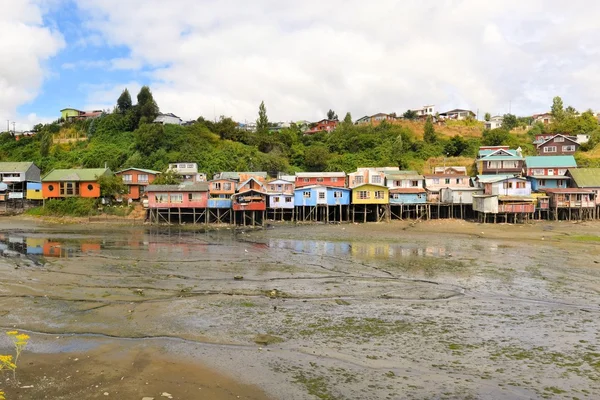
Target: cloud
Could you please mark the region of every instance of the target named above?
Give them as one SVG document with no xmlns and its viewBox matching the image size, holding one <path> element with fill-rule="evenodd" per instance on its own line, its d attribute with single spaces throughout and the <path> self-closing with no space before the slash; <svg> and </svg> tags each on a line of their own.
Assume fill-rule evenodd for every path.
<svg viewBox="0 0 600 400">
<path fill-rule="evenodd" d="M 134 81 L 129 81 L 131 82 L 99 84 L 83 84 L 79 85 L 79 91 L 86 93 L 86 97 L 84 109 L 87 110 L 112 110 L 116 104 L 117 99 L 125 88 L 127 88 L 131 95 L 133 102 L 136 103 L 136 96 L 142 85 Z"/>
<path fill-rule="evenodd" d="M 377 112 L 399 112 L 426 104 L 436 104 L 438 109 L 465 107 L 494 114 L 507 112 L 510 104 L 513 112 L 523 115 L 547 110 L 554 95 L 562 95 L 566 103 L 581 109 L 595 106 L 600 100 L 594 84 L 598 80 L 594 65 L 600 52 L 598 16 L 600 4 L 575 0 L 571 8 L 556 0 L 496 0 L 484 2 L 476 0 L 408 1 L 382 0 L 370 5 L 358 0 L 303 1 L 257 0 L 170 0 L 79 0 L 78 5 L 93 38 L 109 46 L 125 46 L 130 52 L 125 58 L 111 61 L 111 68 L 149 72 L 150 85 L 162 110 L 188 118 L 226 114 L 238 119 L 255 119 L 260 101 L 264 99 L 271 120 L 316 119 L 324 117 L 327 110 L 332 107 L 340 116 L 349 110 L 356 117 Z M 89 103 L 103 104 L 108 92 L 113 105 L 122 87 L 90 92 Z"/>
<path fill-rule="evenodd" d="M 4 2 L 0 19 L 0 37 L 4 38 L 0 43 L 0 54 L 4 54 L 4 60 L 0 65 L 0 120 L 17 119 L 17 107 L 34 99 L 38 94 L 43 81 L 51 73 L 44 69 L 46 60 L 55 55 L 64 45 L 64 41 L 60 33 L 54 29 L 48 28 L 43 25 L 43 19 L 42 10 L 51 5 L 49 1 L 40 1 L 39 4 L 31 0 L 14 1 Z"/>
</svg>

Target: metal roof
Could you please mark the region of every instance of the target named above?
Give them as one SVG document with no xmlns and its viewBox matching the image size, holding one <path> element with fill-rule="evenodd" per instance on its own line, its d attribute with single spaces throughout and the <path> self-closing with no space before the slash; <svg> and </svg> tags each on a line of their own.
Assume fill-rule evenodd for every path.
<svg viewBox="0 0 600 400">
<path fill-rule="evenodd" d="M 106 168 L 96 168 L 94 169 L 55 169 L 51 171 L 42 178 L 42 182 L 74 181 L 96 181 L 100 176 L 109 174 L 111 173 L 110 169 Z"/>
<path fill-rule="evenodd" d="M 392 194 L 415 194 L 424 193 L 427 191 L 423 188 L 394 188 L 389 191 Z"/>
<path fill-rule="evenodd" d="M 209 186 L 207 182 L 201 182 L 192 184 L 170 185 L 148 185 L 145 191 L 148 192 L 203 192 L 208 191 Z"/>
<path fill-rule="evenodd" d="M 552 194 L 553 193 L 576 193 L 589 194 L 594 193 L 593 191 L 579 188 L 554 188 L 550 189 L 538 189 L 541 191 Z"/>
<path fill-rule="evenodd" d="M 525 157 L 525 161 L 527 168 L 544 168 L 549 167 L 567 168 L 578 167 L 575 158 L 571 155 L 558 155 L 556 156 L 531 156 Z"/>
<path fill-rule="evenodd" d="M 525 180 L 525 178 L 519 177 L 512 175 L 478 175 L 477 177 L 477 181 L 481 183 L 493 183 L 503 181 L 509 179 L 516 179 Z"/>
<path fill-rule="evenodd" d="M 323 188 L 335 190 L 342 190 L 351 191 L 352 189 L 344 187 L 339 187 L 323 185 L 309 185 L 301 187 L 297 187 L 293 190 L 298 191 L 309 189 Z"/>
<path fill-rule="evenodd" d="M 578 168 L 576 169 L 569 169 L 568 173 L 572 178 L 576 186 L 580 188 L 584 188 L 589 187 L 596 188 L 600 187 L 600 168 Z"/>
<path fill-rule="evenodd" d="M 365 183 L 358 185 L 352 188 L 352 190 L 355 190 L 364 186 L 372 186 L 385 189 L 389 189 L 387 186 L 379 184 L 368 183 Z"/>
<path fill-rule="evenodd" d="M 0 162 L 0 173 L 7 173 L 26 172 L 33 164 L 33 162 Z"/>
<path fill-rule="evenodd" d="M 136 168 L 132 167 L 130 168 L 126 168 L 115 173 L 117 174 L 122 173 L 128 171 L 133 170 L 150 174 L 160 174 L 160 171 L 155 171 L 155 170 Z"/>
<path fill-rule="evenodd" d="M 345 177 L 347 173 L 343 172 L 297 172 L 295 177 L 304 178 L 310 178 L 329 177 Z"/>
</svg>

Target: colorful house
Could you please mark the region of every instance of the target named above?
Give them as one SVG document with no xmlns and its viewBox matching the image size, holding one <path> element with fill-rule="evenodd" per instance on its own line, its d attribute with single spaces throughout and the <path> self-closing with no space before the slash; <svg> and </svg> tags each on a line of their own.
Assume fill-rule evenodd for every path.
<svg viewBox="0 0 600 400">
<path fill-rule="evenodd" d="M 431 203 L 436 203 L 441 201 L 440 192 L 441 190 L 446 188 L 459 189 L 466 189 L 470 188 L 470 179 L 468 176 L 461 174 L 436 174 L 432 175 L 424 175 L 425 184 L 425 188 L 427 192 L 427 201 Z"/>
<path fill-rule="evenodd" d="M 26 187 L 26 199 L 29 200 L 43 200 L 42 186 L 42 182 L 27 182 Z"/>
<path fill-rule="evenodd" d="M 478 176 L 477 180 L 479 187 L 484 189 L 484 195 L 515 196 L 531 196 L 531 183 L 524 178 L 512 176 Z"/>
<path fill-rule="evenodd" d="M 424 176 L 419 174 L 415 171 L 392 171 L 390 172 L 386 172 L 385 177 L 385 184 L 389 189 L 398 188 L 409 188 L 411 189 L 424 188 L 425 179 Z"/>
<path fill-rule="evenodd" d="M 355 186 L 352 190 L 352 204 L 389 204 L 389 190 L 388 186 L 366 183 L 361 185 Z"/>
<path fill-rule="evenodd" d="M 518 175 L 522 174 L 524 161 L 520 149 L 514 150 L 508 149 L 507 146 L 499 146 L 499 148 L 495 149 L 487 147 L 480 148 L 477 161 L 476 162 L 478 173 L 482 175 L 502 175 L 507 174 Z"/>
<path fill-rule="evenodd" d="M 389 198 L 390 204 L 395 205 L 420 204 L 425 204 L 427 201 L 426 189 L 422 188 L 416 187 L 414 188 L 395 188 L 389 189 Z"/>
<path fill-rule="evenodd" d="M 398 172 L 400 168 L 396 167 L 383 167 L 381 168 L 358 168 L 356 172 L 348 174 L 348 187 L 351 188 L 367 183 L 379 185 L 384 185 L 385 183 L 386 174 L 389 173 Z"/>
<path fill-rule="evenodd" d="M 313 127 L 305 131 L 303 135 L 312 135 L 318 133 L 325 132 L 329 133 L 335 130 L 339 122 L 338 120 L 334 119 L 332 120 L 328 119 L 324 119 L 315 123 Z"/>
<path fill-rule="evenodd" d="M 243 182 L 251 178 L 253 178 L 258 181 L 263 183 L 267 181 L 268 176 L 267 172 L 262 171 L 254 172 L 239 172 L 232 171 L 228 172 L 222 172 L 218 173 L 213 176 L 213 180 L 222 179 L 228 179 L 233 180 L 237 182 Z"/>
<path fill-rule="evenodd" d="M 102 115 L 103 111 L 102 110 L 84 111 L 72 108 L 66 108 L 61 110 L 60 110 L 62 120 L 70 122 L 76 120 L 83 120 L 87 119 L 96 118 Z"/>
<path fill-rule="evenodd" d="M 600 168 L 578 168 L 576 169 L 569 169 L 567 172 L 567 176 L 571 178 L 571 182 L 572 186 L 577 188 L 584 189 L 592 190 L 595 194 L 596 203 L 600 206 Z"/>
<path fill-rule="evenodd" d="M 112 174 L 109 168 L 98 168 L 94 169 L 54 169 L 42 178 L 42 194 L 44 199 L 48 199 L 72 197 L 97 198 L 101 197 L 100 186 L 98 182 L 99 177 Z"/>
<path fill-rule="evenodd" d="M 6 199 L 21 199 L 26 198 L 32 200 L 38 200 L 42 199 L 41 192 L 35 192 L 42 189 L 37 187 L 41 185 L 40 170 L 33 162 L 0 162 L 0 183 L 7 185 L 4 190 Z"/>
<path fill-rule="evenodd" d="M 565 135 L 557 134 L 537 144 L 536 148 L 538 155 L 572 155 L 579 149 L 580 145 L 576 137 L 572 137 Z"/>
<path fill-rule="evenodd" d="M 295 189 L 310 186 L 315 186 L 338 187 L 342 188 L 346 187 L 346 174 L 343 172 L 300 172 L 295 174 Z"/>
<path fill-rule="evenodd" d="M 339 187 L 313 185 L 311 186 L 296 187 L 294 191 L 294 202 L 296 207 L 312 207 L 320 205 L 332 206 L 345 205 L 350 205 L 351 190 L 347 188 Z"/>
<path fill-rule="evenodd" d="M 251 177 L 237 186 L 236 192 L 232 197 L 232 207 L 234 211 L 266 211 L 267 197 L 265 185 L 253 177 Z"/>
<path fill-rule="evenodd" d="M 553 208 L 596 208 L 596 193 L 592 190 L 576 188 L 563 188 L 559 189 L 544 189 L 545 193 L 550 197 L 550 207 Z"/>
<path fill-rule="evenodd" d="M 148 208 L 152 209 L 159 208 L 163 208 L 167 209 L 172 208 L 191 208 L 199 209 L 206 208 L 208 204 L 208 184 L 205 182 L 200 182 L 193 184 L 167 185 L 148 185 L 146 188 L 146 193 L 148 197 Z"/>
<path fill-rule="evenodd" d="M 280 179 L 270 181 L 266 185 L 268 196 L 268 208 L 273 209 L 294 209 L 294 184 L 293 182 Z"/>
<path fill-rule="evenodd" d="M 567 188 L 569 185 L 570 177 L 566 176 L 567 170 L 577 168 L 577 163 L 572 155 L 565 155 L 563 156 L 533 156 L 525 158 L 525 174 L 530 182 L 533 191 L 555 188 Z"/>
<path fill-rule="evenodd" d="M 122 178 L 123 182 L 128 188 L 127 194 L 123 197 L 133 200 L 139 200 L 143 195 L 144 197 L 146 187 L 154 181 L 160 172 L 148 169 L 128 168 L 114 173 L 118 176 Z"/>
<path fill-rule="evenodd" d="M 233 180 L 229 179 L 216 179 L 209 182 L 209 197 L 208 204 L 209 208 L 230 209 L 232 204 L 231 201 L 231 197 L 235 194 L 237 182 Z"/>
</svg>

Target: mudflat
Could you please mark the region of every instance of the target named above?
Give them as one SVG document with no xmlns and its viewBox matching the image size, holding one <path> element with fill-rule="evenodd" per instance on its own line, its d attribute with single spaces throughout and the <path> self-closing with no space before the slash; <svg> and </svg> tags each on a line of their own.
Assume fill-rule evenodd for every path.
<svg viewBox="0 0 600 400">
<path fill-rule="evenodd" d="M 49 224 L 18 218 L 5 218 L 0 223 L 0 325 L 6 330 L 17 328 L 31 335 L 30 344 L 20 360 L 16 383 L 8 373 L 1 384 L 10 399 L 160 398 L 164 392 L 175 398 L 326 399 L 466 399 L 594 398 L 600 391 L 600 349 L 598 344 L 600 301 L 600 225 L 596 223 L 541 222 L 525 225 L 479 224 L 462 221 L 395 222 L 382 224 L 302 225 L 274 225 L 262 230 L 221 229 L 206 231 L 183 227 L 134 227 L 93 224 Z M 8 340 L 0 339 L 0 355 L 11 352 Z"/>
</svg>

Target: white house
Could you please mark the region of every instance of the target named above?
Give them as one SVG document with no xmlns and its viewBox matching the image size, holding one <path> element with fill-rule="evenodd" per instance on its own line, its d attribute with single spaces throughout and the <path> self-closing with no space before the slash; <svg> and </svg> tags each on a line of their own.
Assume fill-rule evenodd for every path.
<svg viewBox="0 0 600 400">
<path fill-rule="evenodd" d="M 414 112 L 419 116 L 434 116 L 435 114 L 435 106 L 433 105 L 426 105 L 420 108 L 412 109 L 410 110 Z"/>
<path fill-rule="evenodd" d="M 162 125 L 169 124 L 182 125 L 183 122 L 182 119 L 175 115 L 171 113 L 162 114 L 161 112 L 156 118 L 153 122 L 159 124 L 164 124 Z"/>
<path fill-rule="evenodd" d="M 439 114 L 439 117 L 443 119 L 465 120 L 469 117 L 475 118 L 477 116 L 476 115 L 473 111 L 469 110 L 461 109 L 455 109 L 442 113 Z"/>
<path fill-rule="evenodd" d="M 205 182 L 207 179 L 206 174 L 198 172 L 198 167 L 196 163 L 186 163 L 180 162 L 178 163 L 170 163 L 168 169 L 170 171 L 174 172 L 182 178 L 182 182 L 188 182 L 192 183 L 199 182 Z"/>
<path fill-rule="evenodd" d="M 490 118 L 490 121 L 485 121 L 484 124 L 485 129 L 490 130 L 494 129 L 501 128 L 503 123 L 503 116 L 494 116 Z"/>
</svg>

